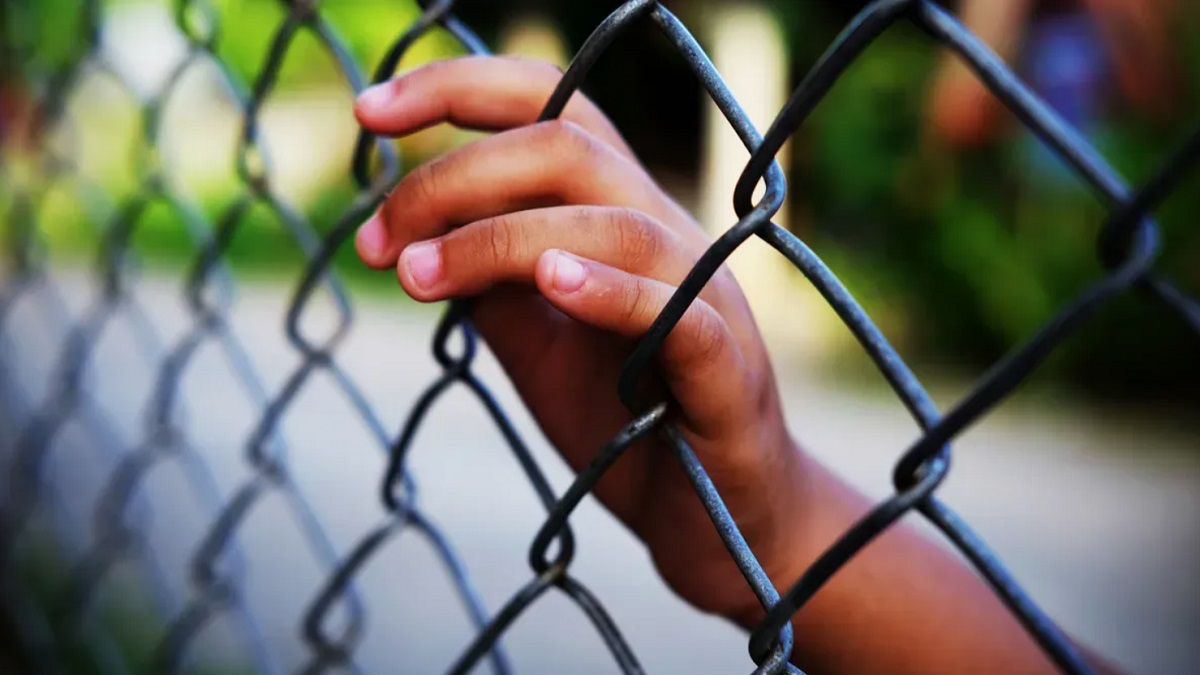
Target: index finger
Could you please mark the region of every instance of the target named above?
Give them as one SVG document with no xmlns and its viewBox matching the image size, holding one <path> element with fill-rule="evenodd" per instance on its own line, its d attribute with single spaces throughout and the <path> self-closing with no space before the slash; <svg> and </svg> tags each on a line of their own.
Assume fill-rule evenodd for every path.
<svg viewBox="0 0 1200 675">
<path fill-rule="evenodd" d="M 535 123 L 562 77 L 562 72 L 552 64 L 513 57 L 469 56 L 433 62 L 400 77 L 374 86 L 362 92 L 355 104 L 355 115 L 366 130 L 382 135 L 402 136 L 445 122 L 464 128 L 485 131 L 498 131 Z M 578 91 L 571 98 L 560 117 L 577 124 L 631 158 L 633 153 L 614 126 L 597 106 Z"/>
</svg>

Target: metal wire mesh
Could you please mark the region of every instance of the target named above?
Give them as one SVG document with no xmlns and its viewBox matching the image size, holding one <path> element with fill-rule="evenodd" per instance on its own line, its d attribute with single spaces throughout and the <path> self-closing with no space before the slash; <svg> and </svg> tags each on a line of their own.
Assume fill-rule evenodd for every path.
<svg viewBox="0 0 1200 675">
<path fill-rule="evenodd" d="M 331 269 L 333 257 L 400 176 L 400 161 L 389 146 L 364 133 L 358 139 L 352 171 L 359 193 L 329 227 L 317 227 L 278 194 L 259 136 L 260 112 L 298 35 L 308 34 L 331 55 L 354 92 L 365 86 L 357 64 L 313 0 L 284 1 L 285 19 L 273 29 L 268 57 L 248 91 L 217 54 L 221 15 L 205 0 L 175 0 L 176 23 L 188 42 L 187 56 L 142 108 L 138 188 L 111 208 L 112 218 L 101 226 L 94 270 L 95 296 L 66 332 L 46 396 L 17 395 L 7 402 L 24 422 L 13 443 L 0 537 L 0 579 L 22 641 L 44 672 L 64 672 L 60 645 L 78 642 L 105 673 L 130 669 L 105 632 L 94 629 L 93 601 L 119 560 L 142 565 L 149 584 L 166 594 L 160 562 L 145 549 L 138 489 L 161 463 L 178 464 L 198 498 L 216 514 L 189 566 L 191 595 L 162 632 L 154 653 L 155 673 L 184 669 L 197 636 L 217 616 L 233 617 L 263 673 L 280 669 L 246 603 L 239 529 L 266 495 L 280 495 L 314 556 L 329 574 L 301 624 L 311 657 L 303 672 L 359 668 L 354 659 L 369 611 L 354 582 L 377 553 L 404 531 L 427 537 L 450 574 L 476 632 L 450 670 L 462 674 L 486 659 L 496 673 L 511 672 L 500 639 L 521 613 L 551 590 L 568 596 L 593 625 L 623 672 L 642 672 L 638 660 L 601 603 L 570 571 L 575 544 L 569 522 L 573 510 L 628 446 L 648 434 L 660 434 L 673 448 L 734 561 L 767 612 L 749 640 L 756 673 L 794 672 L 790 619 L 850 558 L 909 511 L 919 511 L 965 555 L 1055 663 L 1065 672 L 1086 673 L 1090 668 L 988 549 L 936 495 L 951 466 L 950 441 L 1003 399 L 1070 334 L 1112 297 L 1128 289 L 1162 305 L 1200 333 L 1200 305 L 1153 272 L 1160 241 L 1151 213 L 1200 157 L 1200 132 L 1192 135 L 1141 190 L 1132 192 L 1097 153 L 950 14 L 929 0 L 881 0 L 868 6 L 841 34 L 800 84 L 764 136 L 759 135 L 687 28 L 659 2 L 636 0 L 622 4 L 595 31 L 579 51 L 540 117 L 555 118 L 598 60 L 633 24 L 651 21 L 685 61 L 752 155 L 733 195 L 739 219 L 704 254 L 634 352 L 621 378 L 621 399 L 634 404 L 633 387 L 672 328 L 724 260 L 748 238 L 759 236 L 800 269 L 850 329 L 924 432 L 903 454 L 894 470 L 895 493 L 846 532 L 782 595 L 776 591 L 743 538 L 699 460 L 668 420 L 666 403 L 631 409 L 635 420 L 600 452 L 563 495 L 556 495 L 511 422 L 472 369 L 477 344 L 463 302 L 452 302 L 433 335 L 433 355 L 443 372 L 416 403 L 398 436 L 388 431 L 337 357 L 352 320 L 351 301 Z M 980 379 L 967 396 L 944 414 L 844 286 L 802 240 L 772 222 L 787 189 L 775 156 L 845 70 L 887 27 L 908 20 L 959 55 L 998 98 L 1101 197 L 1111 210 L 1097 248 L 1106 273 Z M 440 396 L 459 385 L 481 400 L 548 514 L 530 549 L 531 579 L 494 615 L 484 609 L 450 543 L 422 511 L 406 461 L 412 438 Z M 142 441 L 117 456 L 94 510 L 94 540 L 73 559 L 68 587 L 53 607 L 37 602 L 17 580 L 21 549 L 34 521 L 70 487 L 51 483 L 44 474 L 58 433 L 76 422 L 98 437 L 112 437 L 113 419 L 83 381 L 97 342 L 118 323 L 133 331 L 157 382 L 144 409 Z M 0 336 L 8 332 L 12 307 L 32 296 L 51 315 L 68 318 L 67 301 L 42 245 L 39 203 L 62 181 L 103 199 L 102 191 L 85 183 L 72 148 L 48 143 L 52 131 L 70 134 L 63 104 L 85 74 L 99 74 L 129 88 L 99 48 L 104 9 L 100 0 L 82 0 L 78 50 L 66 68 L 44 71 L 24 64 L 20 78 L 36 93 L 37 166 L 3 165 L 3 184 L 9 199 L 8 277 L 0 295 Z M 386 518 L 341 556 L 330 543 L 320 516 L 294 481 L 278 426 L 298 395 L 318 372 L 329 375 L 358 417 L 341 423 L 363 425 L 390 456 L 379 494 Z M 265 206 L 281 220 L 307 261 L 288 310 L 284 331 L 301 360 L 280 391 L 267 391 L 240 338 L 227 322 L 232 280 L 225 254 L 250 209 Z M 165 178 L 159 151 L 161 112 L 184 73 L 201 62 L 216 67 L 242 120 L 238 158 L 240 194 L 216 219 L 209 219 Z M 192 447 L 179 423 L 180 397 L 195 354 L 204 344 L 218 347 L 257 409 L 258 422 L 243 451 L 252 475 L 226 500 L 220 499 L 201 448 Z M 186 226 L 194 248 L 181 292 L 192 324 L 177 341 L 163 346 L 130 284 L 136 261 L 130 244 L 146 210 L 156 203 L 172 210 Z M 484 43 L 452 14 L 454 0 L 423 3 L 420 19 L 403 30 L 375 71 L 374 81 L 390 78 L 403 54 L 424 34 L 441 26 L 470 53 L 487 53 Z M 25 64 L 31 48 L 20 36 L 29 1 L 4 4 L 9 63 Z M 319 291 L 334 299 L 339 321 L 327 335 L 306 334 L 302 321 Z M 760 181 L 767 187 L 758 204 L 751 197 Z M 456 337 L 463 345 L 456 355 L 448 345 Z"/>
</svg>

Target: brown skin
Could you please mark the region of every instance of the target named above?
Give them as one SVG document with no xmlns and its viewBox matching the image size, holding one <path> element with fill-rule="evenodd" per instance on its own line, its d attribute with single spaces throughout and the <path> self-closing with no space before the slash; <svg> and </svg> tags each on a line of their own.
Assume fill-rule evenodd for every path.
<svg viewBox="0 0 1200 675">
<path fill-rule="evenodd" d="M 508 58 L 472 57 L 431 64 L 362 94 L 354 108 L 361 125 L 376 133 L 399 137 L 439 123 L 498 132 L 414 169 L 359 231 L 355 244 L 362 260 L 376 269 L 395 268 L 404 291 L 423 303 L 474 296 L 474 321 L 549 440 L 577 470 L 631 418 L 616 394 L 618 375 L 638 336 L 644 333 L 710 241 L 690 215 L 657 186 L 601 111 L 577 93 L 560 120 L 531 125 L 562 74 L 550 65 Z M 677 422 L 706 468 L 754 552 L 777 587 L 785 590 L 832 541 L 871 506 L 867 500 L 800 450 L 785 427 L 773 370 L 745 298 L 731 274 L 722 268 L 667 339 L 658 360 L 658 373 L 678 404 Z M 813 673 L 1052 672 L 1049 662 L 991 593 L 961 561 L 902 526 L 881 537 L 842 571 L 795 617 L 797 665 Z M 696 607 L 752 627 L 764 613 L 734 565 L 671 450 L 655 439 L 631 448 L 596 485 L 597 498 L 645 543 L 662 577 L 676 593 Z"/>
</svg>

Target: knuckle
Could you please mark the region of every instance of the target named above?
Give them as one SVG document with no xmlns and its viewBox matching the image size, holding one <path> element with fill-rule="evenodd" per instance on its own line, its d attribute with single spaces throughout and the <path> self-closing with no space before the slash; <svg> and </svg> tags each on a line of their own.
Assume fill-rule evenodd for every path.
<svg viewBox="0 0 1200 675">
<path fill-rule="evenodd" d="M 425 163 L 414 169 L 404 181 L 404 183 L 415 201 L 426 202 L 434 200 L 438 192 L 438 187 L 441 181 L 441 174 L 443 166 L 443 160 L 439 158 Z"/>
<path fill-rule="evenodd" d="M 638 271 L 648 268 L 663 254 L 666 243 L 663 228 L 659 223 L 648 216 L 634 209 L 618 208 L 609 212 L 610 226 L 616 231 L 618 250 L 622 259 L 628 263 L 633 270 Z"/>
<path fill-rule="evenodd" d="M 545 141 L 561 158 L 577 168 L 591 165 L 603 153 L 603 147 L 600 141 L 584 128 L 576 123 L 565 119 L 557 119 L 544 122 L 539 125 L 541 133 L 545 134 Z"/>
<path fill-rule="evenodd" d="M 500 263 L 515 258 L 519 253 L 520 239 L 514 235 L 512 223 L 509 218 L 501 216 L 488 221 L 485 225 L 484 230 L 487 234 L 482 237 L 480 255 L 496 263 Z"/>
<path fill-rule="evenodd" d="M 697 361 L 711 361 L 716 359 L 727 343 L 726 331 L 723 320 L 713 308 L 702 300 L 697 300 L 688 311 L 694 315 L 691 321 L 691 329 L 686 337 L 693 343 L 691 352 Z"/>
<path fill-rule="evenodd" d="M 635 325 L 647 324 L 654 315 L 654 309 L 652 305 L 652 295 L 643 283 L 636 281 L 631 281 L 626 290 L 627 299 L 622 308 L 620 317 L 622 324 L 630 326 Z"/>
</svg>

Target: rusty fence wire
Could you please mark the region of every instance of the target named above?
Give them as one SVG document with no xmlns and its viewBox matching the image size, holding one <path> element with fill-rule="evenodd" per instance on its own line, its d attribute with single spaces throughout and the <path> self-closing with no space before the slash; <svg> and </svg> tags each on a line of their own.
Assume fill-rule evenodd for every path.
<svg viewBox="0 0 1200 675">
<path fill-rule="evenodd" d="M 782 594 L 769 582 L 695 454 L 669 421 L 666 402 L 630 410 L 634 418 L 562 495 L 556 494 L 507 416 L 472 369 L 478 341 L 461 302 L 451 303 L 434 332 L 432 353 L 443 372 L 417 401 L 398 435 L 389 430 L 339 362 L 339 350 L 352 322 L 352 302 L 331 268 L 332 260 L 400 176 L 402 162 L 390 145 L 361 133 L 350 170 L 359 192 L 333 222 L 311 222 L 278 193 L 260 135 L 261 104 L 274 90 L 282 65 L 299 36 L 314 39 L 332 57 L 349 87 L 357 92 L 367 84 L 355 60 L 313 0 L 281 0 L 285 18 L 272 31 L 268 57 L 249 87 L 217 56 L 222 16 L 208 0 L 173 0 L 177 28 L 187 41 L 186 56 L 159 90 L 141 99 L 137 188 L 107 207 L 90 279 L 94 294 L 82 313 L 72 311 L 44 244 L 41 204 L 56 188 L 69 183 L 81 199 L 105 200 L 104 192 L 80 172 L 65 105 L 85 76 L 99 76 L 132 90 L 100 48 L 105 8 L 100 0 L 79 0 L 74 56 L 64 68 L 44 68 L 29 60 L 31 32 L 21 30 L 35 0 L 4 3 L 5 61 L 34 98 L 33 133 L 5 136 L 5 144 L 30 143 L 34 162 L 4 161 L 0 176 L 6 207 L 6 277 L 0 295 L 0 338 L 9 339 L 14 306 L 34 298 L 43 314 L 68 325 L 44 392 L 7 391 L 6 407 L 21 421 L 6 449 L 7 481 L 0 512 L 0 584 L 21 645 L 41 672 L 69 672 L 76 666 L 62 654 L 78 649 L 101 673 L 131 671 L 113 636 L 97 627 L 95 604 L 117 563 L 137 564 L 165 614 L 150 667 L 154 673 L 188 669 L 197 637 L 217 616 L 233 620 L 257 671 L 281 671 L 245 598 L 245 558 L 238 539 L 249 514 L 269 495 L 279 497 L 327 577 L 299 625 L 310 656 L 304 671 L 361 670 L 355 655 L 371 610 L 355 581 L 380 550 L 404 531 L 426 538 L 450 574 L 475 633 L 450 669 L 461 674 L 486 661 L 496 673 L 512 672 L 501 638 L 521 613 L 548 593 L 564 593 L 595 627 L 622 672 L 642 672 L 639 661 L 602 604 L 570 570 L 575 544 L 569 516 L 608 468 L 638 438 L 658 433 L 669 442 L 739 569 L 767 612 L 748 640 L 756 673 L 794 672 L 790 618 L 856 553 L 911 510 L 920 513 L 963 553 L 1063 672 L 1088 673 L 1088 666 L 979 538 L 936 495 L 951 468 L 951 440 L 1000 402 L 1066 338 L 1115 295 L 1129 291 L 1163 306 L 1200 334 L 1200 306 L 1153 270 L 1160 243 L 1152 213 L 1200 157 L 1200 132 L 1194 133 L 1143 187 L 1132 190 L 1090 146 L 948 12 L 930 0 L 880 0 L 863 9 L 812 68 L 764 135 L 754 128 L 689 30 L 660 2 L 636 0 L 619 5 L 580 49 L 540 117 L 555 118 L 595 64 L 635 23 L 652 23 L 693 72 L 752 155 L 733 193 L 738 218 L 701 258 L 632 355 L 621 379 L 621 399 L 633 405 L 633 387 L 674 325 L 727 256 L 752 236 L 763 239 L 803 272 L 859 341 L 923 431 L 920 439 L 901 452 L 893 474 L 895 493 L 852 527 Z M 991 368 L 962 399 L 944 414 L 848 291 L 804 242 L 771 221 L 787 190 L 775 155 L 854 60 L 890 25 L 910 21 L 930 39 L 953 50 L 1040 141 L 1054 151 L 1111 208 L 1096 249 L 1106 272 L 1038 331 Z M 530 579 L 500 608 L 484 608 L 451 544 L 423 510 L 405 460 L 414 434 L 444 391 L 463 386 L 482 402 L 547 512 L 530 550 Z M 318 375 L 330 377 L 354 414 L 338 424 L 362 426 L 389 455 L 378 493 L 385 520 L 349 550 L 335 549 L 316 510 L 294 480 L 278 425 L 302 390 Z M 250 210 L 264 207 L 281 222 L 306 257 L 283 328 L 300 361 L 280 390 L 268 390 L 228 316 L 234 283 L 225 254 Z M 167 179 L 159 151 L 161 113 L 186 71 L 202 64 L 216 69 L 225 85 L 221 95 L 240 112 L 239 195 L 215 218 L 208 217 Z M 71 488 L 46 478 L 57 435 L 78 424 L 113 466 L 94 505 L 88 539 L 69 559 L 68 583 L 46 604 L 17 580 L 34 527 Z M 184 386 L 200 348 L 217 348 L 255 408 L 257 423 L 242 452 L 250 477 L 224 500 L 217 489 L 203 447 L 194 447 L 180 425 Z M 194 251 L 181 283 L 189 327 L 169 343 L 159 336 L 132 287 L 137 264 L 131 243 L 148 208 L 166 206 L 186 227 Z M 189 595 L 172 602 L 161 561 L 147 549 L 142 488 L 165 463 L 175 465 L 213 518 L 188 564 Z M 117 326 L 134 336 L 155 379 L 136 445 L 115 450 L 113 416 L 90 391 L 85 378 L 97 344 Z M 418 21 L 402 27 L 372 79 L 387 80 L 410 47 L 430 30 L 445 29 L 469 53 L 487 53 L 484 43 L 452 14 L 454 0 L 424 1 Z M 324 334 L 312 334 L 303 320 L 318 294 L 334 300 L 338 322 Z M 13 369 L 11 349 L 0 352 L 0 378 Z M 760 182 L 767 188 L 757 204 L 751 196 Z"/>
</svg>

